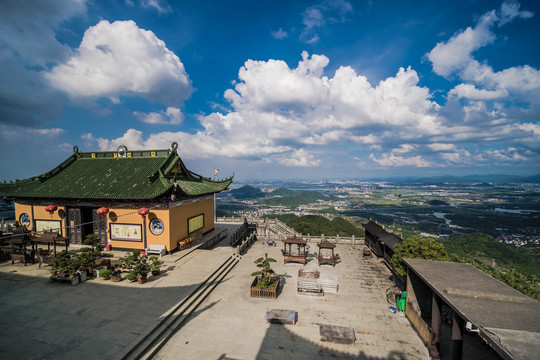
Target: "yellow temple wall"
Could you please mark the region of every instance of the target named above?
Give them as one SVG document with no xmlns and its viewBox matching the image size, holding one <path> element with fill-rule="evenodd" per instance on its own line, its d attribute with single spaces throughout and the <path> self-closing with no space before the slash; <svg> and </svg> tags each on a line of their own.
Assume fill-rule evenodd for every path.
<svg viewBox="0 0 540 360">
<path fill-rule="evenodd" d="M 170 224 L 171 224 L 170 245 L 174 249 L 178 244 L 178 242 L 188 236 L 188 219 L 201 214 L 204 214 L 204 225 L 202 229 L 196 230 L 204 233 L 214 229 L 214 198 L 174 208 L 170 210 Z"/>
<path fill-rule="evenodd" d="M 51 214 L 45 210 L 46 206 L 38 205 L 26 205 L 15 202 L 15 220 L 19 222 L 22 214 L 27 214 L 30 219 L 30 223 L 27 229 L 33 231 L 43 231 L 43 226 L 56 228 L 65 226 L 64 220 L 65 218 L 65 208 L 61 206 L 58 206 L 57 210 Z M 37 230 L 33 227 L 37 220 Z M 61 230 L 61 234 L 65 234 L 65 230 Z"/>
<path fill-rule="evenodd" d="M 168 251 L 176 249 L 179 241 L 188 236 L 188 220 L 193 217 L 204 214 L 203 228 L 196 230 L 205 233 L 214 228 L 214 198 L 204 200 L 168 209 L 151 209 L 145 220 L 137 212 L 140 208 L 110 208 L 106 218 L 107 224 L 107 236 L 108 242 L 113 248 L 144 249 L 144 233 L 146 230 L 146 245 L 164 245 Z M 57 210 L 51 214 L 45 210 L 46 206 L 34 205 L 32 210 L 32 205 L 27 205 L 15 203 L 15 217 L 18 222 L 22 213 L 27 213 L 30 219 L 29 230 L 34 231 L 35 219 L 42 226 L 46 224 L 53 225 L 55 221 L 59 221 L 58 228 L 70 225 L 65 223 L 66 211 L 65 207 L 59 206 Z M 150 228 L 150 224 L 153 219 L 159 219 L 163 224 L 163 230 L 161 234 L 153 234 Z M 113 239 L 121 232 L 131 237 L 135 236 L 133 231 L 140 232 L 140 239 L 125 240 Z M 64 228 L 61 233 L 64 237 L 68 233 Z M 116 235 L 110 231 L 116 232 Z"/>
<path fill-rule="evenodd" d="M 110 207 L 107 216 L 107 237 L 113 248 L 127 248 L 144 250 L 144 233 L 145 229 L 142 216 L 137 214 L 138 208 L 114 208 Z M 130 232 L 137 231 L 136 236 L 140 238 L 136 240 L 113 240 L 114 234 L 110 231 L 121 227 L 130 227 Z M 132 225 L 139 225 L 139 227 L 131 227 Z M 131 236 L 135 236 L 133 233 Z"/>
<path fill-rule="evenodd" d="M 201 201 L 168 209 L 162 209 L 151 210 L 146 217 L 146 227 L 147 245 L 164 245 L 168 251 L 176 249 L 179 241 L 188 236 L 188 219 L 204 213 L 204 224 L 203 228 L 198 230 L 204 233 L 214 228 L 214 201 L 212 197 L 211 199 Z M 110 223 L 131 225 L 140 224 L 144 232 L 142 217 L 136 213 L 138 209 L 123 209 L 111 208 L 108 220 L 108 239 L 113 248 L 121 248 L 144 249 L 144 237 L 141 237 L 141 241 L 117 240 L 113 240 L 114 234 L 111 234 L 111 228 Z M 162 221 L 163 225 L 163 232 L 158 235 L 153 234 L 150 228 L 150 224 L 153 219 L 158 219 Z M 118 218 L 114 222 L 111 213 L 115 213 Z"/>
</svg>

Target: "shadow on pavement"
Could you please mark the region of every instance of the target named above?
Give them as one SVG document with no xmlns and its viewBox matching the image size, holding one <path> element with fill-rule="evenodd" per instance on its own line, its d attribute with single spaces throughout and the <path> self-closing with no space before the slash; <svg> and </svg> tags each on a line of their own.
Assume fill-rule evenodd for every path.
<svg viewBox="0 0 540 360">
<path fill-rule="evenodd" d="M 123 350 L 139 336 L 149 331 L 166 312 L 197 287 L 197 283 L 185 286 L 160 287 L 132 284 L 113 285 L 102 280 L 89 280 L 75 286 L 65 283 L 49 283 L 46 277 L 22 275 L 12 272 L 0 272 L 0 319 L 0 359 L 110 359 Z M 215 305 L 212 304 L 196 312 L 195 316 Z"/>
</svg>

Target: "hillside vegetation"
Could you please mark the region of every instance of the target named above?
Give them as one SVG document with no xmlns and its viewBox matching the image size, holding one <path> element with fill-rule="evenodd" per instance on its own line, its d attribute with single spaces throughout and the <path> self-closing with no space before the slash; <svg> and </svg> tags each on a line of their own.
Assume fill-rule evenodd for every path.
<svg viewBox="0 0 540 360">
<path fill-rule="evenodd" d="M 281 188 L 268 193 L 266 197 L 258 201 L 261 204 L 273 206 L 281 205 L 293 209 L 301 205 L 311 204 L 319 200 L 324 200 L 328 201 L 337 199 L 334 196 L 326 195 L 320 193 L 316 191 L 300 190 L 292 190 Z"/>
<path fill-rule="evenodd" d="M 402 258 L 412 258 L 467 263 L 503 282 L 526 295 L 540 301 L 540 290 L 538 278 L 535 274 L 538 270 L 538 258 L 530 255 L 524 255 L 512 246 L 500 243 L 486 234 L 478 233 L 457 236 L 441 241 L 426 237 L 411 237 L 404 240 L 402 244 L 396 245 L 396 250 L 391 261 L 397 273 L 406 277 L 406 267 L 403 262 Z M 530 271 L 526 273 L 522 268 Z"/>
<path fill-rule="evenodd" d="M 248 185 L 245 185 L 240 188 L 232 190 L 227 193 L 223 194 L 225 195 L 229 194 L 231 195 L 238 200 L 253 199 L 264 198 L 265 194 L 262 190 L 256 187 Z"/>
<path fill-rule="evenodd" d="M 477 232 L 464 235 L 454 236 L 440 241 L 445 247 L 449 255 L 450 261 L 468 263 L 519 291 L 537 300 L 540 300 L 540 290 L 538 278 L 540 275 L 540 247 L 533 245 L 516 248 L 515 246 L 501 243 L 492 237 L 482 233 Z"/>
<path fill-rule="evenodd" d="M 469 234 L 456 236 L 440 240 L 450 254 L 475 259 L 492 267 L 502 270 L 510 270 L 514 269 L 526 275 L 540 277 L 540 247 L 536 245 L 517 247 L 499 242 L 491 236 L 482 233 L 477 232 Z"/>
<path fill-rule="evenodd" d="M 332 220 L 329 220 L 323 216 L 309 215 L 299 217 L 293 214 L 286 214 L 284 215 L 277 215 L 273 216 L 286 224 L 290 227 L 304 235 L 310 234 L 311 235 L 318 236 L 322 234 L 329 236 L 333 236 L 337 235 L 344 236 L 350 236 L 354 235 L 357 237 L 364 237 L 364 231 L 360 229 L 342 217 L 337 217 Z"/>
</svg>

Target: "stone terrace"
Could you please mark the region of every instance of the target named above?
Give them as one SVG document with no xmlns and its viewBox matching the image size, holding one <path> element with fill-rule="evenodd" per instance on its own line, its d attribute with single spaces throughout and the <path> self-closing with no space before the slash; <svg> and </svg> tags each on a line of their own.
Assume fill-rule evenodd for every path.
<svg viewBox="0 0 540 360">
<path fill-rule="evenodd" d="M 201 359 L 291 359 L 335 358 L 374 359 L 428 359 L 428 352 L 406 318 L 390 312 L 385 297 L 385 292 L 392 284 L 389 270 L 375 258 L 361 258 L 361 246 L 338 245 L 336 249 L 342 260 L 334 268 L 327 266 L 319 267 L 313 255 L 313 245 L 310 260 L 307 265 L 283 264 L 280 247 L 268 247 L 256 242 L 237 266 L 203 304 L 201 308 L 207 309 L 188 322 L 167 344 L 158 355 L 158 359 L 176 359 L 180 358 Z M 276 300 L 253 299 L 249 297 L 249 287 L 253 279 L 250 274 L 257 269 L 253 261 L 265 253 L 278 261 L 271 267 L 285 278 L 285 287 Z M 298 269 L 320 269 L 321 274 L 339 278 L 339 290 L 337 294 L 326 294 L 322 297 L 315 296 L 297 295 L 296 288 Z M 357 340 L 353 346 L 321 342 L 318 324 L 327 324 L 354 328 Z M 294 325 L 266 324 L 265 314 L 268 309 L 284 309 L 297 311 L 298 322 Z"/>
<path fill-rule="evenodd" d="M 341 262 L 334 268 L 326 266 L 318 267 L 311 247 L 311 257 L 307 265 L 283 264 L 279 247 L 268 247 L 256 242 L 239 263 L 199 308 L 188 322 L 168 343 L 156 357 L 163 359 L 314 359 L 356 358 L 365 359 L 429 359 L 428 352 L 406 318 L 390 312 L 385 297 L 385 290 L 392 286 L 390 273 L 380 261 L 374 258 L 362 258 L 360 245 L 337 245 L 336 252 L 340 254 Z M 29 359 L 114 359 L 138 337 L 143 335 L 171 308 L 184 298 L 234 251 L 230 248 L 221 244 L 212 250 L 199 250 L 183 258 L 184 252 L 164 256 L 166 273 L 142 285 L 125 282 L 114 283 L 100 279 L 94 279 L 75 286 L 47 282 L 48 266 L 38 270 L 37 264 L 26 266 L 5 262 L 0 264 L 0 315 L 2 319 L 0 327 L 0 359 L 24 358 Z M 253 278 L 249 275 L 257 269 L 253 261 L 265 253 L 279 261 L 273 264 L 274 270 L 285 278 L 285 286 L 276 301 L 249 298 L 249 287 Z M 317 297 L 296 295 L 296 285 L 298 270 L 304 268 L 320 269 L 321 274 L 339 278 L 339 293 Z M 332 344 L 320 341 L 318 324 L 325 324 L 352 327 L 356 335 L 355 345 Z M 298 322 L 294 325 L 275 325 L 266 323 L 265 314 L 267 309 L 290 309 L 298 311 Z"/>
</svg>

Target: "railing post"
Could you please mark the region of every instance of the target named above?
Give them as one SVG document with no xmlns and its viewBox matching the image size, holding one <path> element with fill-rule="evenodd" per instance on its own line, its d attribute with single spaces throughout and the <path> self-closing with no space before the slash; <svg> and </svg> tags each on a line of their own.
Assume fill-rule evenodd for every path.
<svg viewBox="0 0 540 360">
<path fill-rule="evenodd" d="M 353 233 L 352 237 L 352 240 L 351 241 L 352 245 L 355 245 L 355 235 Z"/>
</svg>

